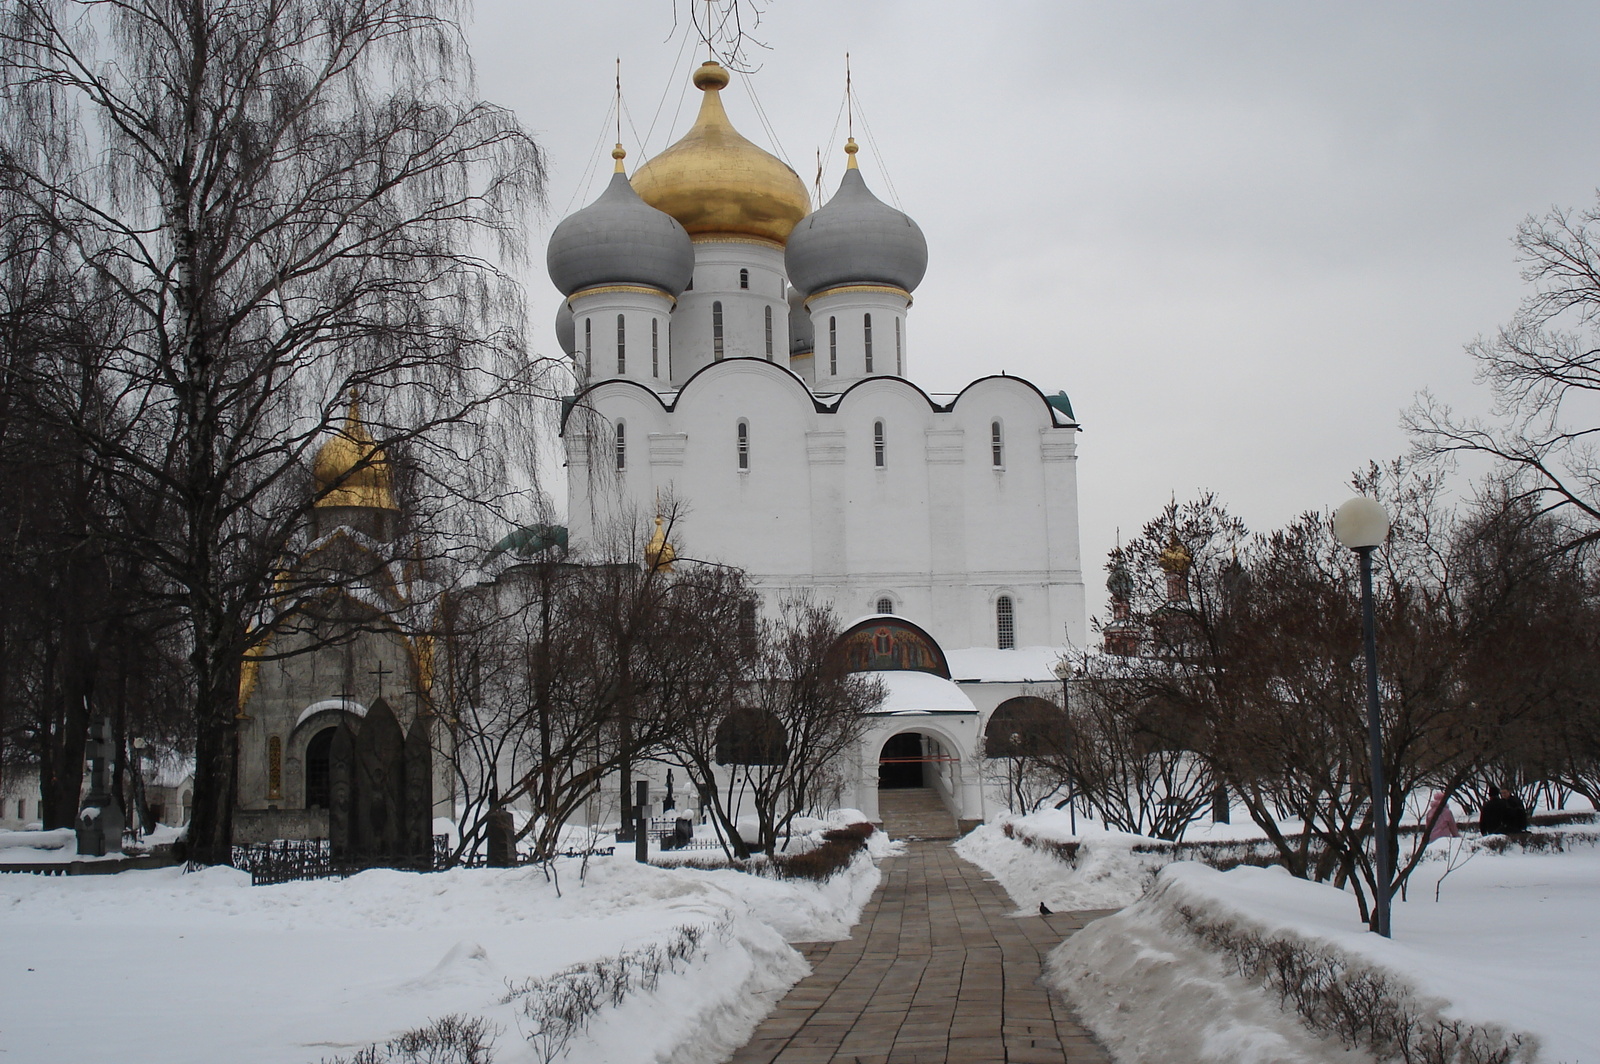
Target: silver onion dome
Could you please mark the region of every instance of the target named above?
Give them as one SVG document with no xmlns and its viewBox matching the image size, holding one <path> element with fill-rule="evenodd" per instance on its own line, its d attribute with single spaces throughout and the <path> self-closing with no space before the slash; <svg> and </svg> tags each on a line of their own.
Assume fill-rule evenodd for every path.
<svg viewBox="0 0 1600 1064">
<path fill-rule="evenodd" d="M 555 330 L 558 343 L 562 351 L 569 357 L 576 355 L 575 317 L 570 305 L 567 301 L 563 300 L 555 318 Z"/>
<path fill-rule="evenodd" d="M 791 283 L 809 296 L 827 288 L 848 284 L 882 284 L 913 291 L 926 273 L 928 248 L 922 231 L 909 216 L 880 201 L 868 188 L 855 164 L 855 145 L 853 140 L 846 145 L 851 160 L 837 193 L 828 203 L 801 221 L 789 237 L 785 257 L 786 270 Z"/>
<path fill-rule="evenodd" d="M 670 216 L 646 204 L 633 189 L 621 168 L 621 147 L 612 153 L 618 160 L 617 169 L 605 190 L 594 202 L 563 220 L 552 234 L 547 251 L 547 268 L 554 285 L 566 295 L 597 285 L 630 284 L 654 287 L 676 297 L 689 285 L 694 265 L 693 245 L 683 226 Z"/>
</svg>

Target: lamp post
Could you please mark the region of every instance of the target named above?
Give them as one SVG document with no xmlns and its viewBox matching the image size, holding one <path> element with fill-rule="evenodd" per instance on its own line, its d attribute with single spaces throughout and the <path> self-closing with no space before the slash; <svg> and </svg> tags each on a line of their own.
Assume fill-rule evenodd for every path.
<svg viewBox="0 0 1600 1064">
<path fill-rule="evenodd" d="M 1342 504 L 1334 514 L 1332 531 L 1340 544 L 1357 552 L 1360 558 L 1362 609 L 1366 675 L 1368 730 L 1375 846 L 1376 890 L 1373 931 L 1390 938 L 1390 890 L 1391 884 L 1389 831 L 1384 774 L 1372 581 L 1372 553 L 1387 537 L 1390 525 L 1388 515 L 1380 504 L 1369 498 L 1355 497 Z"/>
</svg>

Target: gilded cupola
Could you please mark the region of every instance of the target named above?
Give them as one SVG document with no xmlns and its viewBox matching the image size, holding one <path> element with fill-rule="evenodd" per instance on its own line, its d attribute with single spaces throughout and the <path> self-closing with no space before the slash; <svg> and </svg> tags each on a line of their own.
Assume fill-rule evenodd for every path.
<svg viewBox="0 0 1600 1064">
<path fill-rule="evenodd" d="M 727 70 L 714 61 L 707 61 L 694 72 L 693 82 L 703 93 L 698 119 L 685 136 L 640 167 L 631 179 L 633 188 L 646 203 L 672 216 L 694 237 L 743 237 L 784 244 L 797 223 L 810 212 L 810 201 L 804 183 L 791 168 L 735 131 L 728 118 L 719 93 L 730 82 Z"/>
<path fill-rule="evenodd" d="M 397 510 L 392 491 L 391 469 L 386 455 L 376 444 L 362 421 L 358 398 L 352 396 L 343 424 L 318 451 L 313 462 L 313 472 L 318 495 L 316 507 L 362 507 L 386 510 Z"/>
</svg>

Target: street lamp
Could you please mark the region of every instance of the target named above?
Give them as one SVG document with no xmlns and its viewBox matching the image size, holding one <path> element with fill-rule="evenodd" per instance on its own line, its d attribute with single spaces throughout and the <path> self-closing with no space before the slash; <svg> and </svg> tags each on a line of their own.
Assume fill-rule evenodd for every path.
<svg viewBox="0 0 1600 1064">
<path fill-rule="evenodd" d="M 1376 853 L 1375 862 L 1377 886 L 1374 911 L 1374 931 L 1385 937 L 1390 937 L 1390 847 L 1382 756 L 1382 740 L 1372 582 L 1372 553 L 1387 537 L 1390 525 L 1388 514 L 1377 501 L 1357 496 L 1342 504 L 1334 514 L 1333 531 L 1338 543 L 1357 552 L 1360 558 L 1363 628 L 1366 666 L 1368 731 Z"/>
</svg>

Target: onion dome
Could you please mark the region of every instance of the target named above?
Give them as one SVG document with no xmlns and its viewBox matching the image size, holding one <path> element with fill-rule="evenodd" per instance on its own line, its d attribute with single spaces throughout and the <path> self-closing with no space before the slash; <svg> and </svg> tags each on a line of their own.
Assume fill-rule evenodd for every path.
<svg viewBox="0 0 1600 1064">
<path fill-rule="evenodd" d="M 595 285 L 637 284 L 663 290 L 676 298 L 690 283 L 694 264 L 693 246 L 683 226 L 671 217 L 645 203 L 634 190 L 623 171 L 624 151 L 619 143 L 612 153 L 617 162 L 613 176 L 606 189 L 594 202 L 563 220 L 552 234 L 547 251 L 547 268 L 554 285 L 567 296 Z"/>
<path fill-rule="evenodd" d="M 1174 531 L 1170 534 L 1168 544 L 1158 556 L 1158 564 L 1167 574 L 1186 574 L 1191 566 L 1193 556 L 1188 547 L 1181 542 Z"/>
<path fill-rule="evenodd" d="M 655 530 L 645 547 L 644 559 L 648 569 L 652 571 L 671 572 L 676 555 L 675 549 L 668 539 L 664 527 L 664 518 L 658 514 L 655 518 Z"/>
<path fill-rule="evenodd" d="M 927 266 L 927 243 L 921 230 L 911 218 L 879 200 L 867 187 L 856 163 L 857 147 L 852 137 L 845 146 L 850 159 L 838 192 L 831 200 L 796 226 L 786 248 L 785 265 L 791 282 L 809 296 L 827 288 L 849 284 L 889 285 L 912 292 L 922 280 Z"/>
<path fill-rule="evenodd" d="M 1125 601 L 1131 598 L 1134 588 L 1133 580 L 1125 563 L 1119 559 L 1110 569 L 1110 574 L 1106 583 L 1106 588 L 1112 598 Z"/>
<path fill-rule="evenodd" d="M 318 451 L 313 462 L 313 474 L 318 497 L 316 507 L 364 507 L 397 511 L 392 492 L 390 462 L 367 431 L 361 418 L 358 399 L 353 394 L 343 425 Z"/>
<path fill-rule="evenodd" d="M 568 301 L 563 300 L 557 312 L 554 324 L 557 341 L 562 351 L 569 357 L 576 355 L 575 316 Z"/>
<path fill-rule="evenodd" d="M 728 120 L 719 93 L 729 83 L 729 74 L 720 64 L 708 60 L 695 71 L 692 82 L 704 92 L 697 121 L 685 136 L 640 167 L 633 177 L 633 187 L 648 205 L 670 214 L 692 235 L 710 234 L 752 237 L 782 245 L 796 225 L 810 211 L 810 200 L 803 182 L 791 168 L 738 133 Z"/>
<path fill-rule="evenodd" d="M 811 353 L 815 348 L 814 323 L 809 312 L 804 305 L 804 294 L 798 289 L 790 287 L 787 299 L 791 355 Z"/>
</svg>

